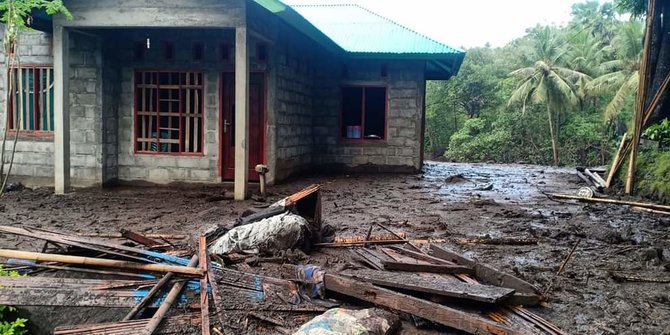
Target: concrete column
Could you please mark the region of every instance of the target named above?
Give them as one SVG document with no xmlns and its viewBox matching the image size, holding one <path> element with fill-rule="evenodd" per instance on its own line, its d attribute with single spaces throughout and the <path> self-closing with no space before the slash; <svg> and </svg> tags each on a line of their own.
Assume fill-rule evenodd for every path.
<svg viewBox="0 0 670 335">
<path fill-rule="evenodd" d="M 248 44 L 247 42 L 248 36 L 246 27 L 236 27 L 235 54 L 235 159 L 234 196 L 235 200 L 245 200 L 248 194 L 248 172 L 249 150 L 248 146 L 249 134 L 249 73 Z"/>
<path fill-rule="evenodd" d="M 54 85 L 54 162 L 55 194 L 64 194 L 70 186 L 70 139 L 69 86 L 69 33 L 66 28 L 59 26 L 55 26 L 53 31 Z"/>
</svg>

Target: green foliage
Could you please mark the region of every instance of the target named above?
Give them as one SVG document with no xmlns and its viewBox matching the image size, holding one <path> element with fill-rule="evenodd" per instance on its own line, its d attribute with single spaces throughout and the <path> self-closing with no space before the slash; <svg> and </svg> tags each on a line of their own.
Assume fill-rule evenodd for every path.
<svg viewBox="0 0 670 335">
<path fill-rule="evenodd" d="M 0 305 L 0 335 L 22 335 L 27 333 L 26 326 L 27 319 L 20 318 L 16 318 L 8 320 L 7 312 L 14 312 L 16 311 L 13 307 L 9 306 Z M 7 276 L 14 277 L 19 276 L 18 272 L 14 271 L 4 271 L 0 265 L 0 276 Z"/>
<path fill-rule="evenodd" d="M 68 18 L 72 18 L 71 14 L 64 5 L 62 0 L 2 0 L 0 3 L 0 20 L 5 26 L 4 45 L 5 49 L 8 54 L 13 50 L 20 31 L 28 30 L 32 22 L 32 12 L 35 10 L 44 10 L 47 14 L 52 15 L 59 13 L 63 14 Z"/>
<path fill-rule="evenodd" d="M 670 151 L 664 151 L 656 149 L 646 149 L 640 152 L 637 163 L 638 165 L 636 190 L 639 195 L 666 203 L 670 203 Z"/>
<path fill-rule="evenodd" d="M 662 145 L 666 146 L 670 145 L 670 120 L 666 118 L 662 121 L 658 123 L 648 127 L 645 131 L 643 135 L 646 138 L 653 141 L 659 141 Z"/>
<path fill-rule="evenodd" d="M 459 74 L 447 82 L 430 82 L 427 88 L 426 141 L 427 156 L 448 147 L 445 157 L 459 161 L 523 162 L 538 164 L 552 164 L 553 157 L 551 128 L 555 133 L 553 137 L 562 165 L 603 165 L 609 161 L 621 135 L 629 129 L 633 111 L 642 45 L 643 25 L 639 19 L 620 20 L 613 3 L 588 0 L 573 6 L 571 22 L 566 26 L 538 26 L 527 29 L 527 35 L 499 48 L 483 47 L 468 50 Z"/>
</svg>

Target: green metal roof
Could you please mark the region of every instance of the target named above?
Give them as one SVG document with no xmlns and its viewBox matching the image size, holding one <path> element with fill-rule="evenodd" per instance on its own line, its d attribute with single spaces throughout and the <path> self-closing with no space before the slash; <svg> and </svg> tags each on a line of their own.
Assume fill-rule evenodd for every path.
<svg viewBox="0 0 670 335">
<path fill-rule="evenodd" d="M 461 65 L 465 55 L 464 51 L 451 47 L 416 32 L 408 28 L 357 5 L 297 5 L 289 6 L 278 0 L 252 0 L 267 10 L 273 13 L 290 25 L 332 52 L 349 58 L 386 59 L 401 59 L 426 60 L 426 66 L 425 75 L 427 79 L 443 80 L 448 79 L 457 73 Z"/>
<path fill-rule="evenodd" d="M 461 54 L 464 52 L 448 46 L 416 32 L 406 27 L 355 4 L 342 4 L 340 5 L 293 5 L 292 8 L 347 52 L 356 53 L 381 53 L 404 54 Z"/>
</svg>

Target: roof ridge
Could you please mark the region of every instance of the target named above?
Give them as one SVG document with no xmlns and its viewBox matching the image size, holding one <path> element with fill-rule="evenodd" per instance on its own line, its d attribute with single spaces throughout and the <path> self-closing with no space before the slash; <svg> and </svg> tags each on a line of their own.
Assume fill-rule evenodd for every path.
<svg viewBox="0 0 670 335">
<path fill-rule="evenodd" d="M 336 3 L 329 4 L 310 4 L 290 5 L 291 7 L 295 6 L 296 7 L 341 7 L 350 6 L 357 7 L 377 17 L 404 29 L 415 34 L 427 39 L 433 42 L 454 50 L 463 52 L 465 50 L 455 47 L 453 47 L 428 36 L 395 21 L 358 4 L 352 3 L 344 3 L 340 4 Z"/>
</svg>

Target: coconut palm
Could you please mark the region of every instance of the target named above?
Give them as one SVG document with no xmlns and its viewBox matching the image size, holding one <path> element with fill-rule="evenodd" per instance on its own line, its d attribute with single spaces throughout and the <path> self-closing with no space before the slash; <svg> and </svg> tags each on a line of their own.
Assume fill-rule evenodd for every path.
<svg viewBox="0 0 670 335">
<path fill-rule="evenodd" d="M 593 95 L 598 95 L 612 91 L 616 91 L 615 95 L 605 108 L 604 113 L 605 119 L 610 122 L 616 120 L 625 103 L 636 96 L 639 82 L 639 71 L 643 48 L 642 35 L 643 37 L 643 24 L 639 21 L 635 20 L 624 23 L 621 27 L 617 36 L 613 39 L 611 47 L 616 55 L 614 60 L 604 62 L 599 67 L 604 74 L 596 78 L 588 84 L 588 92 Z"/>
<path fill-rule="evenodd" d="M 522 103 L 524 112 L 527 103 L 545 105 L 547 113 L 547 120 L 549 126 L 554 164 L 558 166 L 559 160 L 557 144 L 558 140 L 558 122 L 554 123 L 554 118 L 562 111 L 571 108 L 577 104 L 579 100 L 575 83 L 588 78 L 584 73 L 560 66 L 565 53 L 558 45 L 552 27 L 539 27 L 530 32 L 535 44 L 530 57 L 534 60 L 534 65 L 513 71 L 510 75 L 520 79 L 520 83 L 513 93 L 508 103 L 510 105 L 514 103 Z"/>
</svg>

